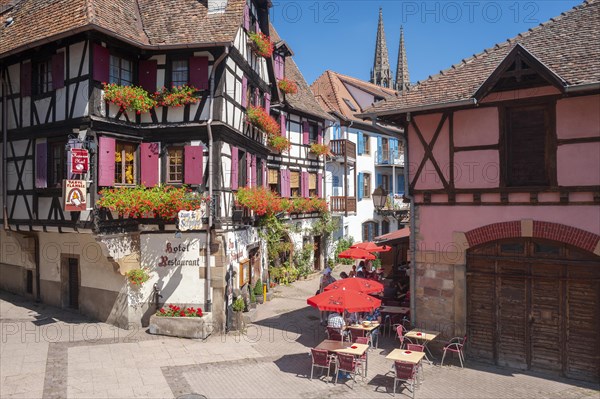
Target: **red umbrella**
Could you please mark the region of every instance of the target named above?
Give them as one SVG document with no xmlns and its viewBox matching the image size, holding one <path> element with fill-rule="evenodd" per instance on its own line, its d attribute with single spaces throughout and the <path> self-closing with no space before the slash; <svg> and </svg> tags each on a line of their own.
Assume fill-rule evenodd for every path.
<svg viewBox="0 0 600 399">
<path fill-rule="evenodd" d="M 383 284 L 375 281 L 362 278 L 346 278 L 335 282 L 330 284 L 323 289 L 326 291 L 337 289 L 346 289 L 361 292 L 366 294 L 380 292 L 384 290 Z"/>
<path fill-rule="evenodd" d="M 377 258 L 374 255 L 367 251 L 363 249 L 354 248 L 350 248 L 342 252 L 338 255 L 338 258 L 360 259 L 373 260 Z"/>
<path fill-rule="evenodd" d="M 381 300 L 360 292 L 342 288 L 325 291 L 317 295 L 307 299 L 307 304 L 322 311 L 333 311 L 340 312 L 347 311 L 352 313 L 355 312 L 369 312 L 381 306 Z"/>
<path fill-rule="evenodd" d="M 369 252 L 387 252 L 391 250 L 391 247 L 386 245 L 380 246 L 379 246 L 373 242 L 362 242 L 364 243 L 360 243 L 352 245 L 351 248 L 356 248 L 365 250 Z"/>
</svg>

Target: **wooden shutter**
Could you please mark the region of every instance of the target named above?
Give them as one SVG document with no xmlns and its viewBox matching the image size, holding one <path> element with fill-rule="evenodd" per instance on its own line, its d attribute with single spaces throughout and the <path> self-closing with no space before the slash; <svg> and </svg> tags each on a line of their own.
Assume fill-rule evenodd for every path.
<svg viewBox="0 0 600 399">
<path fill-rule="evenodd" d="M 32 65 L 30 61 L 25 63 L 21 64 L 20 73 L 20 91 L 21 97 L 31 96 L 32 88 Z"/>
<path fill-rule="evenodd" d="M 265 93 L 264 95 L 265 105 L 265 109 L 268 114 L 270 111 L 270 109 L 271 97 L 269 93 Z"/>
<path fill-rule="evenodd" d="M 244 8 L 244 15 L 243 24 L 245 30 L 246 28 L 247 32 L 250 28 L 250 10 L 248 4 L 246 4 Z"/>
<path fill-rule="evenodd" d="M 184 183 L 192 185 L 201 185 L 203 182 L 203 150 L 204 150 L 202 146 L 184 146 Z"/>
<path fill-rule="evenodd" d="M 94 44 L 93 51 L 93 79 L 100 82 L 109 82 L 109 77 L 110 54 L 108 49 L 98 44 Z"/>
<path fill-rule="evenodd" d="M 359 173 L 357 179 L 357 185 L 356 189 L 357 197 L 358 201 L 362 200 L 363 195 L 363 177 L 364 179 L 363 173 Z"/>
<path fill-rule="evenodd" d="M 304 121 L 303 124 L 303 139 L 302 143 L 305 145 L 309 144 L 309 129 L 310 129 L 308 121 Z"/>
<path fill-rule="evenodd" d="M 323 128 L 322 126 L 318 126 L 318 130 L 317 139 L 318 144 L 323 144 Z"/>
<path fill-rule="evenodd" d="M 116 142 L 114 138 L 101 136 L 99 139 L 99 155 L 98 178 L 98 186 L 113 186 L 115 179 L 115 152 Z"/>
<path fill-rule="evenodd" d="M 56 54 L 52 56 L 52 64 L 51 68 L 52 78 L 52 85 L 54 90 L 59 89 L 64 87 L 64 71 L 65 53 L 61 52 Z"/>
<path fill-rule="evenodd" d="M 378 173 L 376 175 L 376 187 L 382 186 L 383 184 L 383 178 L 382 174 Z"/>
<path fill-rule="evenodd" d="M 377 137 L 377 159 L 378 163 L 382 163 L 385 160 L 387 160 L 386 154 L 383 154 L 383 150 L 382 139 L 381 137 Z"/>
<path fill-rule="evenodd" d="M 268 187 L 269 182 L 267 176 L 267 169 L 266 162 L 265 160 L 261 160 L 261 167 L 262 179 L 263 187 Z M 275 185 L 277 182 L 275 178 L 275 180 Z"/>
<path fill-rule="evenodd" d="M 256 187 L 257 185 L 257 162 L 256 155 L 251 155 L 251 185 L 252 187 Z"/>
<path fill-rule="evenodd" d="M 398 194 L 404 194 L 405 179 L 403 174 L 399 174 L 397 177 L 397 181 L 396 192 Z"/>
<path fill-rule="evenodd" d="M 45 141 L 37 144 L 36 147 L 36 188 L 47 188 L 48 168 L 47 155 L 48 157 L 48 145 Z"/>
<path fill-rule="evenodd" d="M 290 184 L 291 174 L 289 169 L 283 169 L 285 170 L 281 170 L 280 176 L 281 180 L 281 185 L 280 183 L 281 191 L 281 196 L 285 198 L 289 198 L 290 196 L 291 186 Z"/>
<path fill-rule="evenodd" d="M 150 93 L 154 93 L 157 89 L 157 60 L 140 60 L 139 63 L 139 73 L 138 80 L 140 86 Z"/>
<path fill-rule="evenodd" d="M 241 100 L 241 104 L 243 107 L 247 107 L 248 99 L 247 100 L 248 88 L 248 83 L 247 78 L 248 77 L 244 76 L 242 78 L 242 87 Z"/>
<path fill-rule="evenodd" d="M 159 183 L 159 169 L 160 165 L 159 163 L 160 143 L 156 142 L 151 143 L 144 143 L 140 144 L 140 149 L 141 179 L 141 183 L 147 187 L 153 187 Z"/>
<path fill-rule="evenodd" d="M 260 90 L 257 88 L 255 88 L 254 93 L 254 104 L 255 106 L 259 106 L 260 104 Z"/>
<path fill-rule="evenodd" d="M 317 195 L 320 198 L 324 197 L 323 196 L 323 174 L 321 173 L 317 173 L 317 183 L 316 181 L 317 187 L 316 185 Z"/>
<path fill-rule="evenodd" d="M 364 138 L 362 132 L 358 132 L 358 144 L 357 149 L 358 155 L 362 155 L 364 151 Z"/>
<path fill-rule="evenodd" d="M 208 90 L 208 57 L 190 57 L 189 62 L 189 68 L 190 84 L 194 87 L 201 90 Z"/>
<path fill-rule="evenodd" d="M 287 135 L 286 121 L 286 117 L 284 113 L 280 114 L 280 122 L 281 132 L 281 136 L 286 137 Z"/>
<path fill-rule="evenodd" d="M 279 54 L 275 54 L 274 57 L 274 64 L 275 76 L 276 80 L 280 80 L 284 78 L 284 61 L 283 56 Z"/>
<path fill-rule="evenodd" d="M 246 174 L 245 172 L 246 187 L 252 187 L 251 181 L 252 173 L 252 156 L 250 153 L 246 152 L 246 159 L 245 157 L 246 163 Z"/>
<path fill-rule="evenodd" d="M 238 188 L 238 148 L 233 146 L 231 148 L 231 177 L 230 186 L 232 190 L 237 190 Z"/>
</svg>

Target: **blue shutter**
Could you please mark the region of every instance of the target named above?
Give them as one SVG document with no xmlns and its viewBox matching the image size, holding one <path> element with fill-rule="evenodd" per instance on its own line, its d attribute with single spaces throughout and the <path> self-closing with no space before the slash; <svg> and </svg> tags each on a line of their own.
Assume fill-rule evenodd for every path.
<svg viewBox="0 0 600 399">
<path fill-rule="evenodd" d="M 396 192 L 403 195 L 404 194 L 404 190 L 405 182 L 404 174 L 399 174 L 397 180 L 397 185 Z"/>
<path fill-rule="evenodd" d="M 362 132 L 358 132 L 358 155 L 362 155 L 364 152 L 364 138 Z"/>
<path fill-rule="evenodd" d="M 363 182 L 363 173 L 359 173 L 358 175 L 357 182 L 357 187 L 356 189 L 358 202 L 362 200 Z"/>
<path fill-rule="evenodd" d="M 390 158 L 390 163 L 393 163 L 393 159 L 394 161 L 397 157 L 398 159 L 398 140 L 396 139 L 390 139 L 389 143 L 390 149 L 390 155 L 389 160 Z"/>
<path fill-rule="evenodd" d="M 382 162 L 383 164 L 384 157 L 382 153 L 382 141 L 381 137 L 378 136 L 377 139 L 377 162 L 381 164 Z"/>
<path fill-rule="evenodd" d="M 376 175 L 376 188 L 380 186 L 382 186 L 383 183 L 382 174 L 378 173 Z"/>
</svg>

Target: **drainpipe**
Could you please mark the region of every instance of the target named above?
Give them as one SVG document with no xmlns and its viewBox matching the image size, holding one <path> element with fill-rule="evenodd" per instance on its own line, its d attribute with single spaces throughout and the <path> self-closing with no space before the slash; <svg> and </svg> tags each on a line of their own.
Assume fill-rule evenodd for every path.
<svg viewBox="0 0 600 399">
<path fill-rule="evenodd" d="M 208 101 L 209 113 L 209 118 L 207 123 L 208 141 L 208 188 L 210 203 L 208 213 L 208 222 L 206 230 L 206 257 L 205 262 L 206 266 L 205 287 L 205 312 L 212 312 L 212 297 L 210 279 L 211 279 L 210 258 L 211 229 L 213 224 L 213 207 L 215 204 L 213 200 L 213 143 L 212 126 L 214 110 L 215 75 L 218 65 L 229 55 L 229 47 L 225 46 L 224 51 L 214 63 L 210 75 L 210 92 Z"/>
<path fill-rule="evenodd" d="M 0 74 L 2 93 L 2 135 L 3 139 L 2 156 L 2 188 L 3 210 L 4 231 L 9 229 L 8 219 L 7 200 L 7 150 L 8 111 L 7 102 L 7 83 L 5 79 L 5 69 Z"/>
</svg>

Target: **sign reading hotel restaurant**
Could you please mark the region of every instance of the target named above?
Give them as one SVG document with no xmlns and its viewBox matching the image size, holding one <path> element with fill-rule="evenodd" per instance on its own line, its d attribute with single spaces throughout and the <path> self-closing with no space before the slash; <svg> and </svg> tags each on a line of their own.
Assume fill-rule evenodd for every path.
<svg viewBox="0 0 600 399">
<path fill-rule="evenodd" d="M 207 217 L 206 212 L 206 205 L 207 204 L 203 203 L 200 208 L 196 210 L 188 211 L 182 210 L 178 212 L 178 227 L 179 231 L 198 230 L 203 229 L 203 218 Z"/>
<path fill-rule="evenodd" d="M 86 186 L 86 181 L 82 180 L 63 180 L 63 186 L 64 208 L 65 211 L 85 211 L 87 208 L 86 197 L 87 193 Z"/>
<path fill-rule="evenodd" d="M 198 237 L 176 237 L 170 234 L 159 234 L 157 235 L 144 235 L 142 245 L 142 266 L 147 267 L 153 270 L 167 268 L 185 266 L 200 267 L 200 257 L 201 239 Z"/>
<path fill-rule="evenodd" d="M 70 150 L 71 156 L 71 173 L 76 174 L 83 174 L 88 172 L 89 164 L 89 155 L 87 149 L 82 149 L 74 148 Z"/>
</svg>

